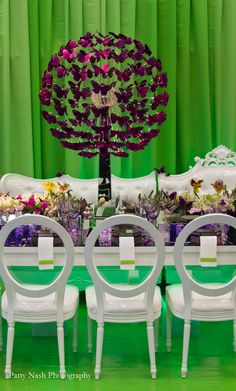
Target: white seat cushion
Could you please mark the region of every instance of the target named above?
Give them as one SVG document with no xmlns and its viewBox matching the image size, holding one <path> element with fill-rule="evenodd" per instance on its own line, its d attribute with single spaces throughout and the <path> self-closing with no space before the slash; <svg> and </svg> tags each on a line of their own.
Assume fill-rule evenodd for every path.
<svg viewBox="0 0 236 391">
<path fill-rule="evenodd" d="M 146 307 L 144 297 L 145 299 L 144 293 L 134 297 L 128 298 L 122 298 L 118 297 L 105 293 L 104 317 L 104 321 L 113 322 L 125 322 L 146 321 L 147 315 Z M 94 286 L 90 286 L 86 288 L 86 301 L 89 317 L 96 320 L 97 308 L 97 302 L 95 290 Z M 155 289 L 154 300 L 154 317 L 155 319 L 159 317 L 161 313 L 161 296 L 160 289 L 157 285 Z M 120 289 L 127 289 L 131 285 L 119 284 L 114 285 Z"/>
<path fill-rule="evenodd" d="M 195 292 L 192 292 L 192 314 L 191 318 L 197 320 L 210 320 L 214 318 L 225 319 L 233 319 L 234 311 L 233 303 L 232 298 L 232 294 L 233 293 L 229 292 L 221 296 L 211 297 L 213 296 L 204 296 L 199 294 Z M 172 311 L 177 317 L 184 318 L 184 308 L 185 308 L 183 292 L 183 288 L 181 284 L 175 284 L 166 287 L 166 298 L 169 305 Z M 210 287 L 214 285 L 214 287 L 218 287 L 224 284 L 204 284 L 206 287 Z"/>
<path fill-rule="evenodd" d="M 56 308 L 55 293 L 53 293 L 44 297 L 35 298 L 29 297 L 24 296 L 17 293 L 16 296 L 17 301 L 14 314 L 15 314 L 15 321 L 32 321 L 36 322 L 36 320 L 41 321 L 51 321 L 56 320 Z M 78 288 L 73 286 L 67 285 L 65 289 L 64 304 L 63 313 L 64 311 L 64 319 L 70 319 L 74 314 L 76 310 L 78 302 L 79 292 Z M 2 296 L 2 316 L 7 319 L 8 306 L 8 302 L 6 292 L 4 292 Z M 42 289 L 42 285 L 24 285 L 29 287 L 32 289 Z"/>
</svg>

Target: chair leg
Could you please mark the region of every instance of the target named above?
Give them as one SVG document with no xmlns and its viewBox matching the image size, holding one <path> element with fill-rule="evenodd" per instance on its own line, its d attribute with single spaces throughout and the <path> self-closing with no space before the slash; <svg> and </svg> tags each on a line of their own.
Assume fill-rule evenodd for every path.
<svg viewBox="0 0 236 391">
<path fill-rule="evenodd" d="M 75 314 L 73 318 L 73 352 L 77 352 L 78 340 L 78 309 L 77 307 Z"/>
<path fill-rule="evenodd" d="M 156 319 L 154 322 L 154 332 L 155 348 L 155 352 L 159 351 L 158 350 L 158 341 L 159 325 L 159 319 Z"/>
<path fill-rule="evenodd" d="M 234 352 L 236 352 L 236 320 L 234 320 L 233 323 L 233 327 L 234 333 L 233 331 L 234 337 Z"/>
<path fill-rule="evenodd" d="M 166 304 L 166 342 L 167 352 L 169 352 L 171 351 L 171 347 L 172 341 L 171 343 L 172 333 L 172 313 L 168 304 L 167 302 Z"/>
<path fill-rule="evenodd" d="M 88 340 L 88 353 L 92 353 L 92 319 L 90 318 L 88 314 L 87 315 L 87 324 Z"/>
<path fill-rule="evenodd" d="M 95 379 L 97 379 L 98 380 L 100 378 L 101 368 L 102 351 L 103 345 L 104 327 L 104 323 L 98 323 L 97 329 L 97 333 L 96 350 L 96 358 L 95 375 Z"/>
<path fill-rule="evenodd" d="M 154 335 L 154 331 L 153 322 L 148 322 L 147 325 L 148 346 L 149 348 L 150 366 L 151 375 L 153 379 L 156 379 L 157 373 L 155 358 L 155 350 Z"/>
<path fill-rule="evenodd" d="M 6 379 L 10 379 L 11 377 L 11 366 L 13 349 L 14 339 L 15 323 L 13 322 L 8 322 L 7 342 L 6 363 L 5 372 L 5 377 Z"/>
<path fill-rule="evenodd" d="M 59 354 L 60 372 L 60 378 L 63 379 L 65 378 L 65 366 L 64 347 L 64 331 L 63 322 L 58 322 L 57 325 L 57 330 L 58 346 Z"/>
<path fill-rule="evenodd" d="M 182 365 L 181 370 L 182 378 L 185 378 L 187 374 L 187 370 L 188 354 L 189 347 L 190 331 L 190 327 L 191 325 L 189 320 L 185 320 L 184 323 L 184 329 L 183 344 L 183 348 Z"/>
</svg>

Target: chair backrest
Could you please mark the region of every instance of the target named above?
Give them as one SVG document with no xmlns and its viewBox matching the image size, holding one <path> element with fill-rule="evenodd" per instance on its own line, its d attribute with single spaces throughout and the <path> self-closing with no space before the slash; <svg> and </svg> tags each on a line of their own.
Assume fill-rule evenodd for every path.
<svg viewBox="0 0 236 391">
<path fill-rule="evenodd" d="M 236 290 L 236 275 L 228 283 L 224 284 L 204 284 L 198 282 L 193 279 L 188 272 L 184 265 L 182 256 L 183 248 L 187 239 L 191 233 L 204 226 L 210 224 L 225 224 L 232 227 L 236 230 L 236 218 L 228 215 L 222 214 L 209 214 L 207 215 L 201 216 L 195 219 L 191 222 L 187 224 L 181 232 L 176 240 L 174 248 L 174 255 L 175 265 L 179 275 L 182 282 L 184 295 L 185 307 L 185 315 L 189 316 L 191 312 L 192 291 L 194 291 L 201 295 L 209 296 L 211 297 L 224 295 L 226 293 L 232 291 L 232 300 L 235 300 Z"/>
<path fill-rule="evenodd" d="M 97 202 L 98 198 L 98 179 L 80 179 L 74 178 L 68 175 L 64 175 L 58 178 L 41 179 L 37 179 L 14 173 L 9 173 L 4 175 L 1 179 L 1 191 L 10 195 L 14 197 L 23 193 L 40 193 L 44 194 L 45 190 L 42 184 L 44 182 L 52 181 L 53 182 L 58 182 L 62 183 L 65 182 L 69 184 L 72 190 L 72 194 L 79 197 L 85 198 L 89 202 Z"/>
<path fill-rule="evenodd" d="M 72 190 L 72 194 L 81 197 L 85 198 L 88 203 L 96 203 L 98 199 L 98 178 L 90 179 L 80 179 L 72 177 L 68 175 L 64 175 L 58 178 L 41 179 L 37 179 L 14 173 L 9 173 L 2 176 L 0 183 L 0 192 L 7 193 L 13 197 L 23 193 L 44 193 L 45 190 L 41 183 L 49 181 L 56 182 L 67 182 L 70 186 Z M 112 198 L 115 199 L 118 197 L 125 200 L 137 200 L 140 193 L 148 195 L 152 191 L 156 192 L 156 176 L 154 171 L 148 175 L 141 177 L 128 179 L 118 177 L 112 174 L 111 176 Z"/>
<path fill-rule="evenodd" d="M 85 259 L 88 270 L 93 280 L 96 292 L 98 307 L 97 321 L 102 321 L 103 317 L 104 293 L 107 293 L 117 297 L 127 298 L 136 296 L 143 292 L 146 292 L 147 307 L 149 320 L 153 312 L 153 296 L 157 279 L 160 274 L 164 264 L 165 248 L 164 242 L 160 233 L 156 228 L 156 227 L 141 217 L 126 214 L 128 215 L 117 215 L 106 219 L 93 230 L 88 237 L 85 244 Z M 127 289 L 122 289 L 115 285 L 110 284 L 101 276 L 94 263 L 93 250 L 97 239 L 101 232 L 106 229 L 120 224 L 123 225 L 134 225 L 143 228 L 150 235 L 154 242 L 157 251 L 153 258 L 153 267 L 150 273 L 140 284 L 127 286 Z"/>
<path fill-rule="evenodd" d="M 167 176 L 164 174 L 158 174 L 158 189 L 170 192 L 176 191 L 179 193 L 186 191 L 190 192 L 194 191 L 191 185 L 191 179 L 204 180 L 199 191 L 199 194 L 205 194 L 214 193 L 215 191 L 212 185 L 216 180 L 223 180 L 224 184 L 226 184 L 228 190 L 233 190 L 236 186 L 236 152 L 233 151 L 222 145 L 221 145 L 206 154 L 205 158 L 195 157 L 195 165 L 192 167 L 190 166 L 188 171 L 181 174 Z"/>
<path fill-rule="evenodd" d="M 135 178 L 121 178 L 116 176 L 112 174 L 111 176 L 112 194 L 112 198 L 115 199 L 118 197 L 122 200 L 137 201 L 139 194 L 146 195 L 148 196 L 153 190 L 154 194 L 156 191 L 156 175 L 154 171 L 149 174 L 149 175 L 141 177 Z"/>
<path fill-rule="evenodd" d="M 56 300 L 58 316 L 62 316 L 62 309 L 64 297 L 65 286 L 74 263 L 74 246 L 71 238 L 65 229 L 57 222 L 45 216 L 31 215 L 25 215 L 16 218 L 5 225 L 0 232 L 0 274 L 3 280 L 5 286 L 8 299 L 10 316 L 14 317 L 14 307 L 16 300 L 16 292 L 24 296 L 35 298 L 43 297 L 56 291 Z M 24 225 L 28 225 L 31 224 L 39 225 L 43 228 L 48 228 L 57 234 L 61 239 L 65 249 L 65 262 L 62 270 L 52 282 L 46 285 L 42 285 L 39 290 L 34 286 L 32 290 L 29 285 L 26 286 L 15 280 L 9 270 L 4 260 L 7 256 L 4 252 L 5 242 L 11 232 L 17 227 Z"/>
</svg>

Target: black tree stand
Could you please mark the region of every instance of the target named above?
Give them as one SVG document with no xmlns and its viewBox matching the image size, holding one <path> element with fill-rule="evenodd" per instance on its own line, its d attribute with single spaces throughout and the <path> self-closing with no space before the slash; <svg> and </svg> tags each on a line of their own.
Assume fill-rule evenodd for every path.
<svg viewBox="0 0 236 391">
<path fill-rule="evenodd" d="M 111 178 L 110 159 L 110 155 L 108 151 L 101 150 L 100 152 L 99 159 L 99 180 L 98 197 L 99 200 L 102 197 L 104 197 L 106 201 L 110 200 L 112 195 L 111 194 Z"/>
</svg>

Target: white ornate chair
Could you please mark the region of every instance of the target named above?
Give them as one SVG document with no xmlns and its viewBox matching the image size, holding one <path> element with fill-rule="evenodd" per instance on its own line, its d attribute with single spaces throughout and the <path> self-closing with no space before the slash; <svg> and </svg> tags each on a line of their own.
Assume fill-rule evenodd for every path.
<svg viewBox="0 0 236 391">
<path fill-rule="evenodd" d="M 2 316 L 1 305 L 2 289 L 0 286 L 0 351 L 2 351 L 2 347 L 3 343 L 2 338 Z"/>
<path fill-rule="evenodd" d="M 187 376 L 187 366 L 191 320 L 214 322 L 219 321 L 233 320 L 234 336 L 234 350 L 236 353 L 236 276 L 233 277 L 231 281 L 225 284 L 214 283 L 204 284 L 198 282 L 191 277 L 183 264 L 182 255 L 183 247 L 190 234 L 199 228 L 205 225 L 214 223 L 219 224 L 226 224 L 236 229 L 236 219 L 230 216 L 222 214 L 209 214 L 211 215 L 200 216 L 186 226 L 177 238 L 174 249 L 174 253 L 175 265 L 181 280 L 182 284 L 177 284 L 166 286 L 167 322 L 166 321 L 167 333 L 167 350 L 170 351 L 171 347 L 171 327 L 172 313 L 177 317 L 184 320 L 183 354 L 182 359 L 182 365 L 181 370 L 183 378 Z"/>
<path fill-rule="evenodd" d="M 57 322 L 57 332 L 60 367 L 60 377 L 65 378 L 64 341 L 64 330 L 63 323 L 65 320 L 73 318 L 74 331 L 73 336 L 73 347 L 75 352 L 77 349 L 77 312 L 79 297 L 79 293 L 77 288 L 66 284 L 68 278 L 74 263 L 74 250 L 73 243 L 69 235 L 62 226 L 48 217 L 32 215 L 25 215 L 14 219 L 6 224 L 0 233 L 0 273 L 6 289 L 2 296 L 2 316 L 7 320 L 8 325 L 5 375 L 6 379 L 11 377 L 11 366 L 14 336 L 14 328 L 15 322 L 34 323 Z M 48 284 L 23 284 L 15 279 L 11 273 L 7 265 L 7 257 L 4 250 L 5 242 L 12 230 L 19 226 L 33 224 L 49 228 L 57 234 L 62 240 L 65 250 L 65 262 L 62 270 L 52 282 Z"/>
<path fill-rule="evenodd" d="M 191 180 L 193 179 L 204 180 L 199 191 L 200 194 L 213 193 L 215 192 L 211 184 L 219 179 L 223 180 L 229 190 L 230 190 L 236 187 L 236 153 L 224 146 L 221 145 L 206 154 L 205 158 L 195 157 L 195 165 L 189 168 L 189 170 L 179 175 L 171 175 L 167 176 L 164 174 L 158 174 L 158 188 L 170 192 L 177 191 L 177 193 L 187 191 L 192 192 Z"/>
<path fill-rule="evenodd" d="M 44 193 L 45 190 L 41 183 L 49 181 L 56 182 L 67 182 L 70 186 L 74 195 L 85 198 L 90 203 L 96 203 L 98 200 L 98 178 L 90 179 L 80 179 L 74 178 L 68 175 L 64 175 L 58 178 L 41 179 L 37 179 L 13 173 L 8 173 L 1 178 L 0 185 L 0 193 L 8 193 L 13 197 L 23 193 L 36 193 L 34 192 Z M 148 195 L 152 190 L 156 192 L 156 179 L 155 172 L 153 172 L 147 176 L 131 179 L 121 178 L 111 174 L 112 198 L 115 199 L 119 197 L 123 199 L 137 200 L 139 193 Z"/>
<path fill-rule="evenodd" d="M 137 201 L 140 193 L 144 196 L 144 194 L 148 196 L 151 192 L 151 191 L 156 192 L 156 173 L 152 171 L 149 175 L 141 177 L 129 179 L 130 178 L 121 178 L 116 176 L 112 174 L 111 178 L 112 194 L 112 198 L 115 199 L 119 196 L 121 200 L 126 200 Z"/>
<path fill-rule="evenodd" d="M 41 183 L 50 181 L 63 183 L 64 182 L 68 183 L 71 187 L 73 194 L 79 197 L 85 198 L 89 202 L 97 202 L 98 198 L 98 179 L 77 179 L 72 177 L 68 175 L 64 175 L 60 177 L 55 178 L 43 179 L 37 179 L 13 173 L 9 173 L 4 175 L 1 179 L 1 187 L 3 193 L 8 193 L 13 197 L 23 193 L 37 193 L 35 192 L 44 193 L 45 190 Z"/>
<path fill-rule="evenodd" d="M 88 346 L 90 353 L 92 348 L 91 325 L 93 319 L 97 322 L 97 340 L 96 355 L 95 378 L 100 379 L 104 326 L 104 322 L 119 323 L 127 323 L 146 322 L 147 326 L 147 330 L 151 372 L 152 378 L 156 378 L 155 345 L 157 346 L 157 331 L 155 334 L 156 341 L 154 343 L 154 331 L 153 324 L 157 326 L 154 321 L 159 319 L 161 312 L 161 296 L 160 289 L 156 284 L 157 279 L 162 269 L 164 262 L 164 243 L 161 235 L 153 225 L 140 217 L 129 215 L 121 215 L 108 218 L 98 225 L 90 234 L 86 241 L 85 250 L 85 258 L 88 270 L 95 285 L 86 288 L 86 300 L 88 315 Z M 101 276 L 94 263 L 93 256 L 93 251 L 95 243 L 100 233 L 104 230 L 119 224 L 129 224 L 139 226 L 146 230 L 153 239 L 155 243 L 157 254 L 153 259 L 153 265 L 151 273 L 141 283 L 136 285 L 124 284 L 110 284 Z"/>
</svg>

